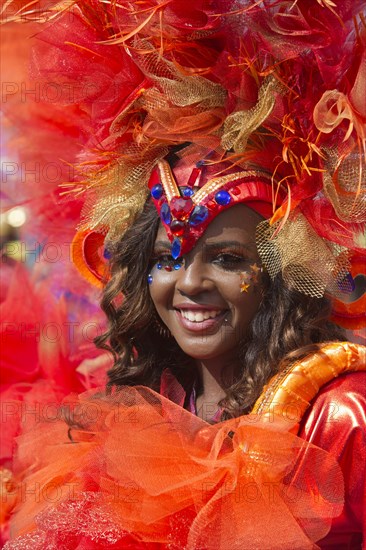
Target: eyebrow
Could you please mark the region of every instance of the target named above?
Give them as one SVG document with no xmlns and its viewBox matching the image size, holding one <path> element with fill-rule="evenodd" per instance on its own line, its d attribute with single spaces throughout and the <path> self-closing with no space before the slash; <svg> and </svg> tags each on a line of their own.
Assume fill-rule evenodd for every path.
<svg viewBox="0 0 366 550">
<path fill-rule="evenodd" d="M 219 248 L 247 248 L 256 247 L 256 245 L 255 241 L 248 241 L 244 243 L 243 242 L 235 241 L 218 241 L 216 242 L 209 243 L 211 242 L 209 242 L 205 244 L 205 248 L 209 250 L 211 250 Z"/>
<path fill-rule="evenodd" d="M 214 250 L 220 248 L 231 248 L 229 247 L 238 248 L 256 248 L 256 244 L 255 241 L 249 241 L 244 243 L 237 241 L 217 241 L 219 242 L 205 243 L 204 248 L 207 250 Z M 164 240 L 160 240 L 155 242 L 155 248 L 159 247 L 170 250 L 172 245 L 168 240 L 162 241 Z"/>
</svg>

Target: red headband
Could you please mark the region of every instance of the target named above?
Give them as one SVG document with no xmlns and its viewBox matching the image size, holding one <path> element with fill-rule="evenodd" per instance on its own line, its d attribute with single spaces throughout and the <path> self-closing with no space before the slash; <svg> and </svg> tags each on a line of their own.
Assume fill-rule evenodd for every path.
<svg viewBox="0 0 366 550">
<path fill-rule="evenodd" d="M 167 161 L 160 161 L 150 177 L 149 187 L 153 201 L 172 244 L 172 257 L 177 258 L 191 250 L 215 217 L 223 211 L 237 204 L 245 204 L 266 219 L 270 218 L 273 213 L 273 192 L 270 177 L 263 173 L 247 170 L 228 173 L 210 179 L 201 187 L 200 182 L 200 168 L 194 167 L 188 180 L 178 186 L 176 177 Z M 279 193 L 277 206 L 279 206 L 284 198 L 283 193 Z"/>
</svg>

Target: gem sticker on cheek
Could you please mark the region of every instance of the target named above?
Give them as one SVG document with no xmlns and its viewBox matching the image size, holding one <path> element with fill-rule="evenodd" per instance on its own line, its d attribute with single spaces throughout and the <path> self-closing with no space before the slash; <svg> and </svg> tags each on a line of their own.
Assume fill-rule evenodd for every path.
<svg viewBox="0 0 366 550">
<path fill-rule="evenodd" d="M 184 261 L 182 257 L 176 260 L 172 258 L 169 259 L 164 259 L 156 263 L 156 267 L 159 271 L 163 270 L 167 272 L 170 272 L 179 270 L 182 266 Z"/>
<path fill-rule="evenodd" d="M 241 274 L 240 287 L 240 291 L 248 293 L 250 287 L 253 282 L 254 285 L 258 284 L 259 281 L 258 276 L 259 278 L 259 273 L 263 272 L 263 267 L 259 267 L 256 262 L 255 264 L 250 265 L 250 271 L 248 272 L 242 272 Z"/>
</svg>

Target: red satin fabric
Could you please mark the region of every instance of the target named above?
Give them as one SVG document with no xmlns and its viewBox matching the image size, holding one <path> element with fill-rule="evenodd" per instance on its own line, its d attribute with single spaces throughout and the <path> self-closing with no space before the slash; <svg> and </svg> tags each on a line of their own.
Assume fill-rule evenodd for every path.
<svg viewBox="0 0 366 550">
<path fill-rule="evenodd" d="M 330 533 L 318 544 L 322 549 L 331 550 L 358 550 L 362 548 L 362 540 L 366 542 L 366 487 L 365 483 L 366 475 L 366 372 L 359 372 L 341 376 L 324 386 L 315 399 L 311 407 L 304 417 L 300 426 L 299 435 L 315 445 L 328 451 L 337 461 L 342 468 L 345 484 L 345 504 L 342 514 L 333 521 Z"/>
</svg>

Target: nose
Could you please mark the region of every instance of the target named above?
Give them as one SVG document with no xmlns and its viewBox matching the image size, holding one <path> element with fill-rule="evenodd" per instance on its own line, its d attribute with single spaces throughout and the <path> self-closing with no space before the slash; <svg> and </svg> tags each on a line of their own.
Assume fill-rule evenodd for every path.
<svg viewBox="0 0 366 550">
<path fill-rule="evenodd" d="M 197 295 L 203 292 L 207 292 L 212 291 L 215 287 L 214 281 L 211 279 L 208 267 L 197 255 L 193 258 L 187 255 L 182 266 L 178 271 L 178 278 L 176 288 L 182 295 Z"/>
</svg>

